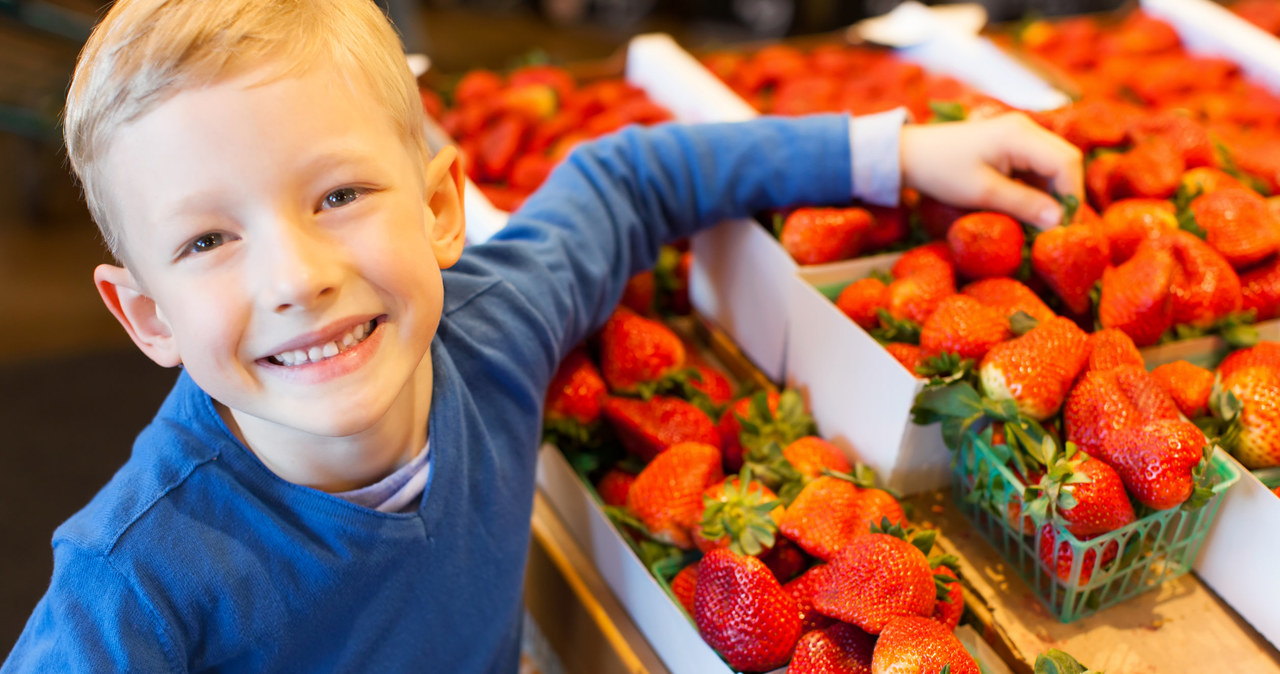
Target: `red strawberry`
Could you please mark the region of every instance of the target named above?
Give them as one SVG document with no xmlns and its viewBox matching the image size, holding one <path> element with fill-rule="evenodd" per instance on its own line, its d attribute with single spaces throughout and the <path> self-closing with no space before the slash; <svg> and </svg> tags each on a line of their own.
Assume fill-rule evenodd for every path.
<svg viewBox="0 0 1280 674">
<path fill-rule="evenodd" d="M 1210 167 L 1216 163 L 1214 148 L 1207 129 L 1199 122 L 1186 115 L 1169 112 L 1164 112 L 1153 115 L 1141 115 L 1128 129 L 1129 138 L 1135 143 L 1140 145 L 1154 139 L 1165 143 L 1173 149 L 1182 159 L 1187 168 Z"/>
<path fill-rule="evenodd" d="M 867 233 L 872 225 L 871 215 L 863 208 L 823 208 L 808 207 L 797 209 L 787 216 L 779 236 L 783 248 L 801 265 L 828 263 L 857 256 L 862 250 Z"/>
<path fill-rule="evenodd" d="M 1129 493 L 1138 501 L 1152 508 L 1162 510 L 1179 506 L 1191 496 L 1195 486 L 1193 471 L 1203 458 L 1206 439 L 1202 431 L 1190 422 L 1180 419 L 1148 421 L 1145 425 L 1128 427 L 1117 434 L 1112 455 L 1116 471 L 1121 477 Z"/>
<path fill-rule="evenodd" d="M 1245 311 L 1253 311 L 1256 320 L 1260 321 L 1273 319 L 1280 315 L 1280 256 L 1274 256 L 1256 266 L 1240 273 L 1242 300 L 1241 308 Z"/>
<path fill-rule="evenodd" d="M 506 180 L 531 130 L 530 122 L 522 116 L 511 114 L 506 114 L 499 117 L 484 133 L 479 146 L 479 167 L 483 175 L 492 181 L 501 182 Z"/>
<path fill-rule="evenodd" d="M 958 294 L 944 298 L 924 323 L 920 334 L 920 345 L 926 357 L 934 356 L 944 353 L 954 353 L 963 358 L 981 359 L 992 347 L 1012 337 L 1009 318 L 997 310 L 989 307 L 969 296 Z"/>
<path fill-rule="evenodd" d="M 884 345 L 885 350 L 887 351 L 914 376 L 921 377 L 917 370 L 922 364 L 924 357 L 923 350 L 918 346 L 911 344 L 896 342 L 891 342 Z"/>
<path fill-rule="evenodd" d="M 845 287 L 836 299 L 836 306 L 862 328 L 869 330 L 879 327 L 879 309 L 888 309 L 889 303 L 888 286 L 878 278 L 870 277 L 853 282 Z"/>
<path fill-rule="evenodd" d="M 512 167 L 509 182 L 512 187 L 531 191 L 537 189 L 545 180 L 555 166 L 555 162 L 548 157 L 540 154 L 532 154 L 526 153 L 518 157 Z"/>
<path fill-rule="evenodd" d="M 922 272 L 940 272 L 952 278 L 954 284 L 955 269 L 950 247 L 946 242 L 934 242 L 908 250 L 903 253 L 891 268 L 891 275 L 896 278 L 903 278 L 917 275 Z"/>
<path fill-rule="evenodd" d="M 600 330 L 600 362 L 604 379 L 615 393 L 638 393 L 644 384 L 655 382 L 683 367 L 686 359 L 686 349 L 680 338 L 669 328 L 660 322 L 646 318 L 624 307 L 619 307 Z"/>
<path fill-rule="evenodd" d="M 876 489 L 863 489 L 841 478 L 822 476 L 807 484 L 788 507 L 779 524 L 781 532 L 810 554 L 820 559 L 830 560 L 854 539 L 869 534 L 872 526 L 887 518 L 894 524 L 905 522 L 905 514 L 898 502 L 886 492 Z"/>
<path fill-rule="evenodd" d="M 636 475 L 617 468 L 612 468 L 605 473 L 596 484 L 596 490 L 605 506 L 625 506 L 629 492 L 636 479 Z"/>
<path fill-rule="evenodd" d="M 1117 199 L 1112 190 L 1113 179 L 1112 177 L 1121 161 L 1121 155 L 1117 153 L 1107 153 L 1099 156 L 1089 162 L 1085 169 L 1085 184 L 1088 201 L 1101 209 L 1106 209 Z"/>
<path fill-rule="evenodd" d="M 1063 301 L 1068 310 L 1075 315 L 1085 315 L 1091 307 L 1090 292 L 1108 264 L 1110 257 L 1109 243 L 1105 235 L 1091 225 L 1071 225 L 1056 228 L 1043 232 L 1037 236 L 1032 246 L 1032 267 L 1040 278 L 1044 280 Z"/>
<path fill-rule="evenodd" d="M 648 315 L 653 313 L 655 308 L 655 279 L 653 270 L 646 270 L 631 277 L 624 288 L 623 295 L 619 304 L 640 315 Z"/>
<path fill-rule="evenodd" d="M 655 539 L 686 549 L 693 547 L 690 531 L 696 526 L 703 512 L 702 494 L 707 487 L 723 480 L 719 451 L 713 446 L 695 442 L 687 442 L 674 445 L 659 455 L 641 471 L 628 494 L 627 507 L 644 524 Z"/>
<path fill-rule="evenodd" d="M 956 293 L 954 279 L 948 270 L 921 271 L 911 276 L 897 278 L 888 285 L 889 298 L 888 311 L 893 318 L 923 324 L 933 312 L 942 300 Z"/>
<path fill-rule="evenodd" d="M 786 583 L 806 568 L 812 560 L 799 547 L 784 537 L 777 537 L 772 548 L 758 557 L 771 571 L 780 583 Z"/>
<path fill-rule="evenodd" d="M 698 442 L 720 448 L 720 434 L 706 413 L 690 403 L 678 398 L 663 396 L 654 396 L 647 401 L 633 398 L 607 396 L 602 409 L 623 446 L 629 451 L 645 461 L 650 461 L 672 445 L 683 442 Z"/>
<path fill-rule="evenodd" d="M 1181 412 L 1189 418 L 1193 419 L 1207 415 L 1209 399 L 1214 385 L 1214 373 L 1184 360 L 1179 360 L 1161 365 L 1150 372 L 1156 381 L 1172 398 Z"/>
<path fill-rule="evenodd" d="M 1110 192 L 1112 196 L 1146 198 L 1171 198 L 1177 190 L 1186 167 L 1183 157 L 1175 147 L 1161 140 L 1149 140 L 1121 154 L 1112 174 Z"/>
<path fill-rule="evenodd" d="M 1220 254 L 1202 240 L 1185 231 L 1170 232 L 1155 241 L 1155 246 L 1168 245 L 1173 252 L 1178 268 L 1171 285 L 1173 322 L 1203 328 L 1208 328 L 1241 308 L 1242 300 L 1240 279 L 1234 270 Z"/>
<path fill-rule="evenodd" d="M 1041 323 L 1023 335 L 994 346 L 982 360 L 978 370 L 984 394 L 996 400 L 1012 399 L 1020 412 L 1037 420 L 1045 420 L 1055 415 L 1065 399 L 1072 383 L 1084 365 L 1087 356 L 1086 347 L 1088 336 L 1067 318 L 1056 317 Z"/>
<path fill-rule="evenodd" d="M 1280 342 L 1263 341 L 1251 347 L 1237 350 L 1228 355 L 1218 366 L 1217 372 L 1224 380 L 1232 376 L 1236 370 L 1259 365 L 1275 368 L 1280 368 Z"/>
<path fill-rule="evenodd" d="M 835 623 L 823 629 L 807 632 L 800 639 L 787 670 L 788 674 L 872 674 L 872 656 L 876 639 L 872 636 L 854 626 L 844 623 Z"/>
<path fill-rule="evenodd" d="M 825 615 L 854 624 L 872 634 L 879 634 L 892 619 L 902 616 L 931 616 L 934 608 L 936 593 L 930 562 L 919 548 L 897 537 L 878 532 L 854 538 L 829 563 L 814 597 L 815 608 Z"/>
<path fill-rule="evenodd" d="M 1046 321 L 1056 314 L 1026 285 L 1014 279 L 1008 278 L 991 278 L 970 283 L 961 290 L 962 294 L 972 297 L 985 305 L 998 310 L 1005 316 L 1010 318 L 1019 311 L 1024 312 L 1039 321 Z"/>
<path fill-rule="evenodd" d="M 585 426 L 597 423 L 601 417 L 601 402 L 607 393 L 607 389 L 599 371 L 582 348 L 575 348 L 562 361 L 551 381 L 547 394 L 545 416 L 549 421 L 570 420 Z"/>
<path fill-rule="evenodd" d="M 951 630 L 934 620 L 913 616 L 903 616 L 893 620 L 886 625 L 876 643 L 873 656 L 872 671 L 877 673 L 916 672 L 920 673 L 941 671 L 945 667 L 950 674 L 980 674 L 980 667 Z"/>
<path fill-rule="evenodd" d="M 759 556 L 773 547 L 778 523 L 786 509 L 773 491 L 758 481 L 751 480 L 744 485 L 739 476 L 732 476 L 707 488 L 702 495 L 703 508 L 699 522 L 692 530 L 692 537 L 695 547 L 704 552 L 719 548 L 730 548 L 739 554 Z"/>
<path fill-rule="evenodd" d="M 761 391 L 734 403 L 721 419 L 718 429 L 728 448 L 725 453 L 726 467 L 737 463 L 739 469 L 750 455 L 754 463 L 760 467 L 772 462 L 774 457 L 769 456 L 771 443 L 775 443 L 779 448 L 784 447 L 799 438 L 814 433 L 814 424 L 798 391 L 786 390 L 780 394 Z M 761 480 L 776 487 L 780 487 L 772 476 L 766 476 L 761 473 Z M 733 447 L 728 443 L 736 441 Z"/>
<path fill-rule="evenodd" d="M 1118 265 L 1129 259 L 1143 240 L 1156 237 L 1163 233 L 1177 231 L 1178 224 L 1173 203 L 1164 199 L 1124 199 L 1111 204 L 1103 211 L 1101 229 L 1109 242 L 1112 264 Z"/>
<path fill-rule="evenodd" d="M 970 212 L 968 209 L 963 209 L 946 204 L 926 195 L 920 195 L 916 208 L 916 213 L 929 238 L 934 240 L 945 239 L 948 231 L 953 223 Z"/>
<path fill-rule="evenodd" d="M 1096 370 L 1105 370 L 1125 364 L 1144 366 L 1145 362 L 1141 354 L 1131 338 L 1125 333 L 1119 330 L 1107 328 L 1090 334 L 1088 340 L 1089 358 L 1081 374 Z"/>
<path fill-rule="evenodd" d="M 1178 266 L 1171 251 L 1162 249 L 1151 243 L 1143 242 L 1129 260 L 1119 266 L 1106 269 L 1103 274 L 1097 318 L 1103 327 L 1119 329 L 1128 334 L 1139 347 L 1155 344 L 1172 323 L 1172 297 L 1171 288 Z"/>
<path fill-rule="evenodd" d="M 963 589 L 955 573 L 948 566 L 940 565 L 934 571 L 934 575 L 946 586 L 946 599 L 936 601 L 934 611 L 931 617 L 951 630 L 955 630 L 963 614 L 964 606 Z"/>
<path fill-rule="evenodd" d="M 1067 440 L 1073 442 L 1088 454 L 1117 468 L 1118 462 L 1116 440 L 1120 431 L 1131 426 L 1140 426 L 1151 420 L 1170 420 L 1179 418 L 1179 411 L 1173 400 L 1142 365 L 1122 365 L 1106 370 L 1096 370 L 1085 374 L 1071 391 L 1064 409 L 1064 418 Z"/>
<path fill-rule="evenodd" d="M 1196 222 L 1207 234 L 1206 242 L 1219 252 L 1235 269 L 1243 269 L 1268 257 L 1280 247 L 1280 238 L 1264 199 L 1254 191 L 1243 188 L 1227 188 L 1197 197 L 1191 204 L 1191 209 L 1195 216 Z"/>
<path fill-rule="evenodd" d="M 1068 444 L 1065 452 L 1051 458 L 1050 469 L 1039 479 L 1037 491 L 1042 495 L 1032 502 L 1028 509 L 1056 516 L 1065 528 L 1077 537 L 1094 535 L 1109 532 L 1131 523 L 1135 520 L 1135 513 L 1126 493 L 1121 477 L 1111 466 L 1075 449 L 1074 445 Z"/>
<path fill-rule="evenodd" d="M 798 608 L 764 564 L 754 557 L 738 555 L 726 549 L 712 550 L 701 560 L 695 593 L 693 618 L 704 640 L 725 658 L 729 665 L 739 671 L 764 672 L 786 665 L 801 634 L 801 622 Z"/>
<path fill-rule="evenodd" d="M 850 473 L 852 468 L 842 451 L 835 445 L 817 436 L 805 436 L 794 441 L 782 449 L 783 455 L 801 475 L 810 480 L 820 477 L 824 468 L 839 473 Z"/>
<path fill-rule="evenodd" d="M 720 436 L 724 454 L 725 468 L 726 472 L 735 473 L 743 466 L 743 449 L 740 436 L 741 430 L 739 418 L 749 418 L 751 411 L 752 396 L 744 396 L 733 403 L 731 407 L 723 413 L 717 425 L 717 429 Z M 776 414 L 781 397 L 775 392 L 770 391 L 766 395 L 767 404 L 770 411 Z"/>
<path fill-rule="evenodd" d="M 699 561 L 695 562 L 684 567 L 671 580 L 670 586 L 672 593 L 680 604 L 691 617 L 694 612 L 694 599 L 698 574 Z"/>
<path fill-rule="evenodd" d="M 1254 365 L 1235 368 L 1222 382 L 1223 388 L 1236 396 L 1242 407 L 1239 414 L 1238 433 L 1231 437 L 1227 449 L 1249 469 L 1263 468 L 1280 465 L 1280 372 L 1273 366 Z"/>
<path fill-rule="evenodd" d="M 1022 264 L 1022 250 L 1025 239 L 1022 227 L 1016 220 L 1004 214 L 991 212 L 978 212 L 958 218 L 948 231 L 947 240 L 951 248 L 956 271 L 963 277 L 974 279 L 1012 276 Z"/>
<path fill-rule="evenodd" d="M 489 99 L 497 95 L 504 85 L 503 77 L 492 71 L 481 69 L 474 69 L 465 73 L 458 81 L 453 91 L 453 99 L 456 105 L 462 106 L 477 101 Z"/>
<path fill-rule="evenodd" d="M 868 231 L 865 247 L 865 251 L 877 251 L 903 241 L 907 238 L 909 230 L 905 209 L 898 207 L 886 207 L 870 205 L 865 205 L 865 210 L 871 215 L 872 225 Z"/>
<path fill-rule="evenodd" d="M 548 86 L 558 98 L 566 98 L 577 89 L 577 84 L 573 76 L 563 68 L 551 65 L 528 65 L 516 69 L 510 75 L 508 85 L 514 87 L 536 84 Z"/>
<path fill-rule="evenodd" d="M 1238 180 L 1221 169 L 1205 166 L 1188 169 L 1183 175 L 1181 181 L 1181 185 L 1188 194 L 1206 194 L 1226 188 L 1240 188 L 1245 186 Z"/>
<path fill-rule="evenodd" d="M 802 622 L 802 631 L 807 632 L 825 627 L 837 621 L 816 611 L 813 604 L 813 595 L 822 582 L 822 576 L 826 570 L 826 564 L 817 564 L 784 585 L 784 589 L 793 599 L 797 604 Z"/>
<path fill-rule="evenodd" d="M 1057 577 L 1064 582 L 1070 582 L 1074 555 L 1071 545 L 1067 540 L 1058 541 L 1056 525 L 1052 522 L 1046 522 L 1039 530 L 1037 553 L 1042 565 L 1053 570 Z M 1077 581 L 1079 586 L 1087 585 L 1093 577 L 1095 564 L 1097 560 L 1096 548 L 1088 548 L 1083 556 Z M 1112 563 L 1118 555 L 1119 547 L 1117 541 L 1110 541 L 1104 549 L 1099 569 L 1103 569 Z M 1079 540 L 1086 542 L 1098 536 L 1091 536 Z"/>
</svg>

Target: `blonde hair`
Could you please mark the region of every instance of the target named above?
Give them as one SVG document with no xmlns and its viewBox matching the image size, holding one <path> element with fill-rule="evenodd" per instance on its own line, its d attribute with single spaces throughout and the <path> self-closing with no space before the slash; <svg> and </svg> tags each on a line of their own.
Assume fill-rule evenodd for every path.
<svg viewBox="0 0 1280 674">
<path fill-rule="evenodd" d="M 384 13 L 372 0 L 118 0 L 94 30 L 81 53 L 68 94 L 64 118 L 64 137 L 72 168 L 80 180 L 88 206 L 111 252 L 122 259 L 119 224 L 112 222 L 101 174 L 96 168 L 115 131 L 182 90 L 207 85 L 270 65 L 269 77 L 288 77 L 320 62 L 332 64 L 350 77 L 360 75 L 389 114 L 403 137 L 425 158 L 427 154 L 421 99 L 415 81 L 406 64 L 399 39 Z"/>
</svg>

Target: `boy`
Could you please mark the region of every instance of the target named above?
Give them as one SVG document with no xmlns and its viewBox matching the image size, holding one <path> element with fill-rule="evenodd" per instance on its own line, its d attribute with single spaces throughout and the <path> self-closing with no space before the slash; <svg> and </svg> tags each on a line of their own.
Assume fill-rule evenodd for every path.
<svg viewBox="0 0 1280 674">
<path fill-rule="evenodd" d="M 851 122 L 841 115 L 691 128 L 631 129 L 576 151 L 494 241 L 463 251 L 462 176 L 453 148 L 429 157 L 422 137 L 420 101 L 395 36 L 371 0 L 119 0 L 82 53 L 67 104 L 66 141 L 89 205 L 120 265 L 101 265 L 93 275 L 103 300 L 140 349 L 162 366 L 183 366 L 174 389 L 116 477 L 54 536 L 55 576 L 2 671 L 515 672 L 523 571 L 529 539 L 535 453 L 545 387 L 562 356 L 608 317 L 630 275 L 653 264 L 659 244 L 729 216 L 785 204 L 897 196 L 899 151 L 908 184 L 952 202 L 999 207 L 1026 219 L 1055 220 L 1057 207 L 1047 195 L 1009 182 L 990 167 L 1029 169 L 1047 175 L 1060 193 L 1080 194 L 1079 153 L 1018 115 L 967 125 L 910 127 L 898 137 L 899 116 Z"/>
</svg>

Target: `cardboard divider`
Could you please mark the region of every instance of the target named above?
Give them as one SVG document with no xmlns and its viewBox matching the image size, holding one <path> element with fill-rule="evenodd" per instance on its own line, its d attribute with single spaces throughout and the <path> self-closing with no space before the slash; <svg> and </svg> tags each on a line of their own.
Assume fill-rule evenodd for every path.
<svg viewBox="0 0 1280 674">
<path fill-rule="evenodd" d="M 1244 72 L 1262 82 L 1273 92 L 1280 92 L 1280 40 L 1233 13 L 1225 7 L 1210 0 L 1141 0 L 1140 6 L 1144 11 L 1169 23 L 1175 28 L 1187 48 L 1196 53 L 1223 57 L 1238 63 Z"/>
</svg>

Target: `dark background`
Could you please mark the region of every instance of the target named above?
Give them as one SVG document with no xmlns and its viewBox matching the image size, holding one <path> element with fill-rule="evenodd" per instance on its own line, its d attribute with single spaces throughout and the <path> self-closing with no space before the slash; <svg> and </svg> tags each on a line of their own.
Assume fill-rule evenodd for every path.
<svg viewBox="0 0 1280 674">
<path fill-rule="evenodd" d="M 153 414 L 177 373 L 157 367 L 136 351 L 101 304 L 91 283 L 92 266 L 108 260 L 67 170 L 55 123 L 81 41 L 105 4 L 91 0 L 0 0 L 0 325 L 0 505 L 0 654 L 7 654 L 48 583 L 52 565 L 49 541 L 54 528 L 87 502 L 127 457 L 133 438 Z M 502 68 L 536 49 L 562 64 L 602 59 L 617 52 L 633 34 L 654 31 L 669 32 L 686 47 L 698 48 L 836 29 L 864 16 L 888 12 L 899 0 L 684 0 L 492 0 L 417 2 L 397 0 L 390 6 L 410 51 L 427 52 L 439 72 L 456 74 L 473 67 Z M 1013 20 L 1029 11 L 1047 15 L 1111 9 L 1118 3 L 1092 0 L 987 0 L 993 22 Z"/>
</svg>

